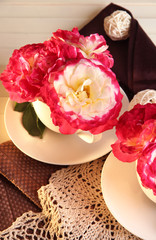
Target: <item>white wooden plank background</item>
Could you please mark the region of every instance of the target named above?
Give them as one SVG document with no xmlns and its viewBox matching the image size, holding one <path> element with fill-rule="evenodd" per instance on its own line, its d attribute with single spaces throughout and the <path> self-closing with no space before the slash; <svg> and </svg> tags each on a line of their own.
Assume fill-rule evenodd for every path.
<svg viewBox="0 0 156 240">
<path fill-rule="evenodd" d="M 112 1 L 106 0 L 35 0 L 0 0 L 0 72 L 4 69 L 12 53 L 15 48 L 19 48 L 24 45 L 29 43 L 33 43 L 42 42 L 50 37 L 52 32 L 57 30 L 58 28 L 69 29 L 69 30 L 76 26 L 80 28 L 88 22 L 95 16 L 105 7 Z M 120 1 L 114 0 L 113 2 L 126 8 L 130 10 L 134 16 L 138 20 L 140 24 L 150 37 L 155 44 L 156 42 L 156 0 L 118 0 Z M 0 82 L 0 96 L 6 96 L 7 94 Z"/>
</svg>

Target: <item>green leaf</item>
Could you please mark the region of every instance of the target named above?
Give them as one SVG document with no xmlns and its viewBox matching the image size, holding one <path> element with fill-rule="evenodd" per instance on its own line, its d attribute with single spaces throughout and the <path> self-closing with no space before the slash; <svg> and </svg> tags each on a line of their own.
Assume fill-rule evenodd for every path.
<svg viewBox="0 0 156 240">
<path fill-rule="evenodd" d="M 30 103 L 28 102 L 24 102 L 22 103 L 15 103 L 14 111 L 23 112 L 24 112 L 24 111 L 28 105 Z"/>
<path fill-rule="evenodd" d="M 37 116 L 33 107 L 31 103 L 29 103 L 25 109 L 23 113 L 22 119 L 22 123 L 24 127 L 28 132 L 30 135 L 35 136 L 40 136 L 38 137 L 42 138 L 45 127 L 43 123 L 41 122 Z"/>
</svg>

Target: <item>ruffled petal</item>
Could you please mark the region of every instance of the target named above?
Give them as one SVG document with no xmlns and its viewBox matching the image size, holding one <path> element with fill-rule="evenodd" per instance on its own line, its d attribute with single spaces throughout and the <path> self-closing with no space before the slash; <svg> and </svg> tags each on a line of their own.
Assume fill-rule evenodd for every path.
<svg viewBox="0 0 156 240">
<path fill-rule="evenodd" d="M 142 184 L 145 188 L 149 188 L 153 190 L 153 194 L 156 195 L 156 140 L 155 142 L 149 143 L 149 144 L 144 150 L 141 156 L 138 160 L 137 165 L 137 171 L 141 179 Z"/>
<path fill-rule="evenodd" d="M 112 151 L 115 157 L 121 161 L 124 162 L 132 162 L 138 159 L 139 155 L 139 152 L 132 153 L 124 152 L 121 148 L 121 143 L 118 139 L 114 144 L 111 145 L 112 149 Z"/>
</svg>

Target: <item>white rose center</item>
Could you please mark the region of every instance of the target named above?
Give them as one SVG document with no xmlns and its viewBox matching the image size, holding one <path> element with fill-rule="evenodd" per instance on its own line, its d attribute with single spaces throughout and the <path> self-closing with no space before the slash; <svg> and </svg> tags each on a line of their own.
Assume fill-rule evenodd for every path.
<svg viewBox="0 0 156 240">
<path fill-rule="evenodd" d="M 73 113 L 73 119 L 77 118 L 77 115 L 79 115 L 86 120 L 90 120 L 96 116 L 100 117 L 105 114 L 116 104 L 115 99 L 115 93 L 116 89 L 111 83 L 111 78 L 107 76 L 104 72 L 99 69 L 101 68 L 96 67 L 89 62 L 84 63 L 82 59 L 79 64 L 74 65 L 70 65 L 64 70 L 64 74 L 59 76 L 58 80 L 54 81 L 54 86 L 57 93 L 59 97 L 59 103 L 60 107 L 64 109 L 65 112 L 71 111 L 75 113 L 75 116 Z"/>
</svg>

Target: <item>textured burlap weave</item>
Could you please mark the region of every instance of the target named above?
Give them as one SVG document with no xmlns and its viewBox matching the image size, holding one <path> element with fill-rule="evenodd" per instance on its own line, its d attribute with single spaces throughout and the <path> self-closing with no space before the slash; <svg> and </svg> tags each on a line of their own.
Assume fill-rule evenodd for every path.
<svg viewBox="0 0 156 240">
<path fill-rule="evenodd" d="M 17 217 L 21 216 L 25 212 L 30 210 L 35 212 L 37 211 L 41 211 L 41 207 L 40 202 L 38 198 L 37 190 L 42 186 L 47 184 L 50 177 L 52 173 L 61 168 L 62 167 L 50 164 L 46 164 L 35 160 L 29 157 L 19 150 L 11 141 L 7 141 L 7 142 L 0 144 L 0 205 L 0 231 L 5 229 L 11 225 L 13 221 L 15 221 Z"/>
</svg>

